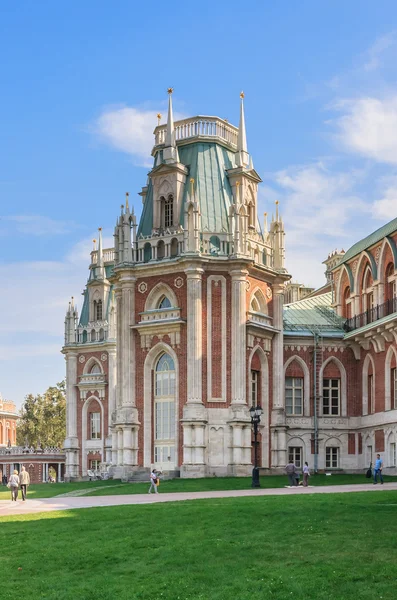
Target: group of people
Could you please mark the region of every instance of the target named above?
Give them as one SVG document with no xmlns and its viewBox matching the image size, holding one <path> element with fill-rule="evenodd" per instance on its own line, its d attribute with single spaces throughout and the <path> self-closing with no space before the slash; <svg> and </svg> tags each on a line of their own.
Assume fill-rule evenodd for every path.
<svg viewBox="0 0 397 600">
<path fill-rule="evenodd" d="M 24 466 L 22 466 L 19 475 L 17 470 L 14 470 L 8 481 L 7 485 L 10 489 L 11 493 L 11 501 L 17 501 L 19 488 L 21 488 L 22 500 L 26 502 L 27 488 L 30 484 L 30 477 Z"/>
<path fill-rule="evenodd" d="M 300 485 L 300 484 L 307 488 L 308 484 L 308 480 L 310 476 L 310 470 L 307 462 L 305 462 L 302 472 L 303 476 L 302 482 L 300 482 L 300 474 L 297 467 L 291 459 L 286 467 L 286 471 L 288 478 L 289 483 L 289 487 L 296 487 Z"/>
</svg>

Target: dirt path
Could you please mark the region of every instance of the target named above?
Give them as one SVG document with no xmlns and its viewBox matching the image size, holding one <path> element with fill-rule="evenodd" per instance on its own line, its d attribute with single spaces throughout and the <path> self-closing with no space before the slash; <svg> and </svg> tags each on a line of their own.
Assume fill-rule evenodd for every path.
<svg viewBox="0 0 397 600">
<path fill-rule="evenodd" d="M 199 499 L 212 499 L 267 496 L 294 495 L 327 494 L 363 492 L 371 492 L 380 494 L 384 491 L 397 491 L 397 482 L 380 485 L 351 485 L 325 486 L 302 488 L 256 489 L 221 491 L 192 492 L 180 493 L 146 494 L 80 497 L 68 496 L 22 501 L 13 502 L 9 500 L 0 502 L 0 516 L 16 515 L 84 508 L 157 503 L 194 500 Z"/>
</svg>

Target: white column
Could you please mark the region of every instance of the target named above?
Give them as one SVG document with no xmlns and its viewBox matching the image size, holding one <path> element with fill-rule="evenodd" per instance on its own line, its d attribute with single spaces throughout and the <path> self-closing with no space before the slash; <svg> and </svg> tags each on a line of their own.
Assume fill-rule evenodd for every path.
<svg viewBox="0 0 397 600">
<path fill-rule="evenodd" d="M 57 468 L 58 473 L 57 474 L 57 479 L 59 483 L 61 480 L 61 463 L 58 463 Z"/>
<path fill-rule="evenodd" d="M 66 364 L 66 436 L 65 443 L 66 465 L 66 476 L 71 477 L 77 477 L 79 473 L 79 453 L 78 455 L 79 442 L 77 436 L 77 357 L 78 355 L 76 351 L 68 351 L 65 356 Z"/>
<path fill-rule="evenodd" d="M 111 454 L 111 464 L 116 466 L 117 462 L 117 433 L 114 429 L 111 434 L 112 441 Z"/>
<path fill-rule="evenodd" d="M 193 266 L 186 270 L 187 278 L 187 371 L 188 375 L 187 380 L 187 403 L 202 403 L 202 275 L 203 271 L 201 268 Z"/>
<path fill-rule="evenodd" d="M 122 400 L 122 356 L 123 352 L 122 327 L 122 297 L 120 288 L 115 288 L 115 297 L 117 309 L 117 323 L 116 327 L 117 331 L 116 342 L 116 382 L 117 380 L 116 389 L 116 403 L 117 407 L 121 406 Z"/>
<path fill-rule="evenodd" d="M 120 428 L 117 432 L 117 464 L 120 466 L 124 465 L 123 464 L 123 432 Z"/>
<path fill-rule="evenodd" d="M 122 292 L 122 365 L 122 405 L 126 407 L 131 407 L 135 406 L 135 352 L 132 346 L 133 340 L 133 335 L 130 326 L 134 324 L 135 300 L 134 292 L 136 278 L 129 275 L 126 275 L 121 278 Z"/>
<path fill-rule="evenodd" d="M 232 280 L 232 291 L 231 338 L 231 370 L 232 404 L 246 404 L 246 281 L 247 271 L 243 269 L 239 269 L 231 272 Z"/>
<path fill-rule="evenodd" d="M 111 435 L 112 415 L 116 408 L 116 377 L 117 379 L 116 350 L 114 349 L 109 349 L 108 352 L 108 434 Z"/>
<path fill-rule="evenodd" d="M 273 369 L 273 408 L 284 409 L 284 382 L 283 359 L 283 305 L 284 299 L 283 292 L 284 288 L 283 284 L 273 284 L 273 326 L 280 331 L 274 335 L 272 343 Z"/>
<path fill-rule="evenodd" d="M 132 458 L 132 430 L 130 426 L 125 426 L 123 429 L 123 465 L 127 467 L 132 466 L 133 463 Z"/>
</svg>

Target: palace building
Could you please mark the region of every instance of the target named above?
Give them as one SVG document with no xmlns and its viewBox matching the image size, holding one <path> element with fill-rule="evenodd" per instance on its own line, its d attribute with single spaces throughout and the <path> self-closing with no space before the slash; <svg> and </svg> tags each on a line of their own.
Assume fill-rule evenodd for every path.
<svg viewBox="0 0 397 600">
<path fill-rule="evenodd" d="M 140 193 L 143 205 L 139 224 L 127 197 L 116 223 L 113 249 L 102 248 L 102 231 L 92 254 L 80 317 L 72 298 L 66 316 L 64 353 L 66 361 L 67 397 L 66 477 L 85 477 L 88 470 L 106 467 L 116 477 L 140 478 L 153 467 L 181 477 L 249 475 L 253 465 L 253 446 L 249 407 L 259 405 L 263 408 L 258 445 L 259 464 L 265 472 L 278 472 L 291 457 L 301 467 L 306 459 L 314 469 L 358 471 L 367 467 L 375 452 L 385 453 L 385 465 L 392 472 L 396 465 L 397 411 L 396 347 L 397 331 L 397 218 L 345 252 L 331 254 L 326 261 L 326 284 L 318 290 L 291 283 L 284 264 L 284 225 L 276 204 L 274 217 L 260 223 L 257 212 L 258 186 L 261 182 L 247 147 L 242 93 L 238 128 L 221 118 L 199 116 L 173 122 L 172 91 L 170 89 L 167 125 L 158 125 L 154 132 L 153 167 Z"/>
</svg>

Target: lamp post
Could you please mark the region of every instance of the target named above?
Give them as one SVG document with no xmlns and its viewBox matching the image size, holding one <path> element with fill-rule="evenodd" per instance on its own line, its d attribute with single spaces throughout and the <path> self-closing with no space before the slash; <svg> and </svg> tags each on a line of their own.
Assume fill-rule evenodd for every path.
<svg viewBox="0 0 397 600">
<path fill-rule="evenodd" d="M 259 405 L 255 406 L 251 406 L 250 408 L 251 424 L 253 428 L 254 436 L 254 467 L 252 473 L 252 488 L 260 488 L 259 473 L 257 451 L 257 442 L 258 428 L 263 410 Z"/>
</svg>

